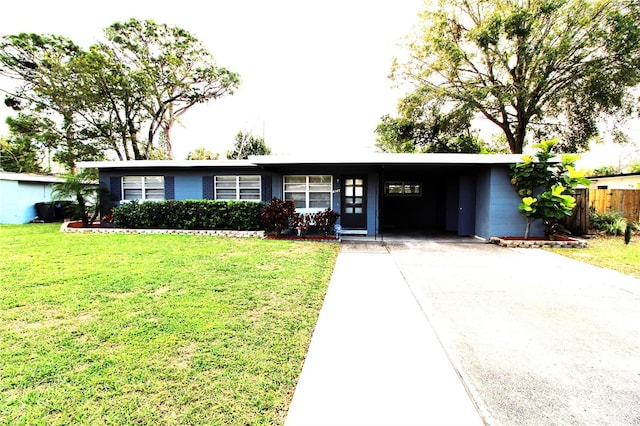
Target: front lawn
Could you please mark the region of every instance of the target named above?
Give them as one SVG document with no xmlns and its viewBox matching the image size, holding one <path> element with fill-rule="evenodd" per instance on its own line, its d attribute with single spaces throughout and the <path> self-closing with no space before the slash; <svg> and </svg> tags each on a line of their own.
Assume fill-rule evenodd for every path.
<svg viewBox="0 0 640 426">
<path fill-rule="evenodd" d="M 548 249 L 555 253 L 569 257 L 605 268 L 613 269 L 626 274 L 640 278 L 640 236 L 635 235 L 629 245 L 625 245 L 623 236 L 612 237 L 602 236 L 596 236 L 588 241 L 589 248 L 583 249 L 570 249 L 566 248 L 552 249 Z"/>
<path fill-rule="evenodd" d="M 340 245 L 334 244 L 179 235 L 67 234 L 58 232 L 59 224 L 0 226 L 0 424 L 214 424 L 227 425 L 282 424 L 289 405 Z"/>
</svg>

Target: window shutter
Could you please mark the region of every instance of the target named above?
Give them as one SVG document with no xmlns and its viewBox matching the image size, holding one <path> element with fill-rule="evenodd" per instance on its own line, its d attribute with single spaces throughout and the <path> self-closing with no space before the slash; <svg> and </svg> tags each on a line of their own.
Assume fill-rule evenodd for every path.
<svg viewBox="0 0 640 426">
<path fill-rule="evenodd" d="M 266 176 L 262 176 L 261 179 L 261 185 L 262 201 L 267 202 L 269 202 L 272 198 L 272 177 L 273 176 L 270 175 Z"/>
<path fill-rule="evenodd" d="M 111 195 L 112 195 L 115 200 L 122 200 L 122 180 L 121 176 L 111 176 L 110 179 L 109 186 L 110 184 L 109 191 Z"/>
<path fill-rule="evenodd" d="M 168 200 L 174 200 L 175 198 L 175 177 L 173 176 L 164 176 L 165 192 L 165 199 Z"/>
<path fill-rule="evenodd" d="M 202 184 L 203 186 L 202 191 L 203 195 L 203 199 L 214 199 L 214 185 L 213 181 L 214 177 L 212 176 L 203 176 L 202 179 Z"/>
</svg>

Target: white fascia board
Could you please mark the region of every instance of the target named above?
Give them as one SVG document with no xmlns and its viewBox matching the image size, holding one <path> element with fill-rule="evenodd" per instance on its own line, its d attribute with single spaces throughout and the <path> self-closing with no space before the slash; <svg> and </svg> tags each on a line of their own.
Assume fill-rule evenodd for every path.
<svg viewBox="0 0 640 426">
<path fill-rule="evenodd" d="M 136 160 L 132 161 L 94 161 L 78 162 L 78 168 L 97 168 L 101 169 L 118 168 L 186 168 L 209 167 L 244 167 L 251 166 L 255 167 L 255 164 L 247 160 Z"/>
<path fill-rule="evenodd" d="M 518 154 L 457 154 L 443 153 L 421 154 L 387 153 L 368 153 L 370 154 L 352 155 L 337 155 L 321 157 L 297 156 L 250 156 L 249 161 L 259 165 L 271 165 L 312 164 L 431 164 L 464 164 L 473 165 L 512 164 L 517 163 L 522 161 L 522 156 Z"/>
<path fill-rule="evenodd" d="M 364 154 L 354 154 L 323 156 L 293 155 L 281 155 L 249 156 L 249 160 L 146 160 L 124 161 L 91 161 L 78 163 L 78 167 L 106 169 L 113 168 L 180 168 L 219 167 L 254 167 L 262 165 L 328 165 L 349 164 L 384 165 L 401 164 L 430 165 L 507 165 L 522 162 L 522 154 L 461 154 L 441 153 L 419 154 L 389 153 L 366 153 Z"/>
<path fill-rule="evenodd" d="M 48 183 L 61 183 L 66 181 L 64 179 L 56 176 L 42 175 L 20 173 L 6 172 L 0 172 L 0 180 L 19 181 L 37 182 Z"/>
</svg>

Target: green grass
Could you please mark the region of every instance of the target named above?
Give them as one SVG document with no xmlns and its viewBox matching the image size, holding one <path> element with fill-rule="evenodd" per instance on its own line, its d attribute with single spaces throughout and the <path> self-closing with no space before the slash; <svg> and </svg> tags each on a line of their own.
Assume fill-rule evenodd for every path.
<svg viewBox="0 0 640 426">
<path fill-rule="evenodd" d="M 565 248 L 553 249 L 548 249 L 555 253 L 595 265 L 601 267 L 616 270 L 622 273 L 640 278 L 640 236 L 635 235 L 629 245 L 625 245 L 623 236 L 612 237 L 600 236 L 595 237 L 589 240 L 589 248 L 581 249 L 569 249 Z"/>
<path fill-rule="evenodd" d="M 243 424 L 281 424 L 286 414 L 339 248 L 336 244 L 178 235 L 65 234 L 58 232 L 59 224 L 0 226 L 0 424 L 50 425 L 75 424 Z"/>
</svg>

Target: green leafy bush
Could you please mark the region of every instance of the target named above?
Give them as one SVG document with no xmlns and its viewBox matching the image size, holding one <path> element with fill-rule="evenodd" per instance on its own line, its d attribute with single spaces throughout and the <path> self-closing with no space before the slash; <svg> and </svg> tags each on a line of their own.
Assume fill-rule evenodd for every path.
<svg viewBox="0 0 640 426">
<path fill-rule="evenodd" d="M 260 216 L 264 207 L 263 203 L 240 201 L 186 200 L 167 200 L 165 201 L 131 202 L 116 207 L 113 211 L 114 226 L 118 228 L 125 228 L 142 229 L 146 228 L 169 229 L 217 229 L 240 230 L 256 230 L 261 229 Z"/>
<path fill-rule="evenodd" d="M 591 209 L 589 220 L 590 220 L 590 228 L 597 231 L 601 231 L 611 235 L 623 235 L 627 226 L 627 220 L 618 212 L 611 212 L 599 213 Z"/>
</svg>

